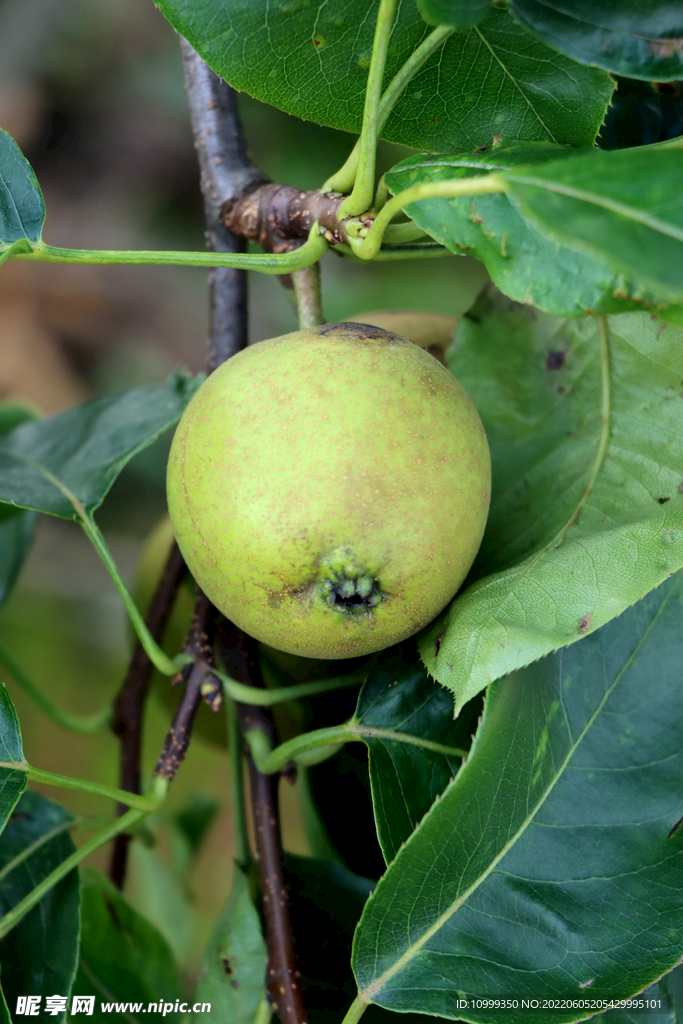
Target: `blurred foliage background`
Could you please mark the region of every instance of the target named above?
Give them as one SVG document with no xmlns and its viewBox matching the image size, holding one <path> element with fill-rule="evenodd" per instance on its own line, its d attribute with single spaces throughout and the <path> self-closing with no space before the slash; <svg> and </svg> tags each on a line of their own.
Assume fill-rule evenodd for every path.
<svg viewBox="0 0 683 1024">
<path fill-rule="evenodd" d="M 34 167 L 47 201 L 46 241 L 79 248 L 203 248 L 203 218 L 177 38 L 150 0 L 0 0 L 0 126 L 12 134 Z M 22 397 L 48 416 L 97 395 L 162 380 L 179 364 L 196 371 L 203 369 L 207 325 L 205 272 L 192 268 L 80 267 L 7 263 L 0 274 L 0 397 Z M 108 703 L 121 681 L 131 644 L 122 609 L 108 576 L 75 525 L 44 519 L 17 589 L 0 614 L 0 640 L 27 672 L 63 706 L 86 713 Z M 162 928 L 189 972 L 195 967 L 212 923 L 229 890 L 232 871 L 228 766 L 224 751 L 198 736 L 173 786 L 168 810 L 156 825 L 159 840 L 154 850 L 136 843 L 126 894 Z M 486 279 L 480 264 L 466 257 L 357 266 L 328 253 L 322 265 L 326 317 L 330 322 L 371 310 L 416 309 L 456 315 L 466 309 Z M 315 189 L 342 163 L 354 141 L 351 136 L 299 121 L 242 95 L 240 104 L 252 158 L 274 181 Z M 121 476 L 98 517 L 118 562 L 131 581 L 144 537 L 165 512 L 164 479 L 169 437 L 135 459 Z M 3 673 L 19 712 L 28 760 L 38 767 L 113 784 L 117 783 L 117 744 L 112 736 L 77 737 L 46 720 Z M 659 91 L 644 83 L 622 83 L 602 141 L 608 147 L 638 144 L 680 133 L 683 107 L 677 83 Z M 277 279 L 250 274 L 250 343 L 286 332 L 297 326 L 288 301 Z M 298 789 L 283 783 L 284 840 L 291 853 L 309 853 Z M 161 703 L 151 699 L 145 725 L 145 772 L 152 771 L 170 716 Z M 96 797 L 42 788 L 78 815 L 110 815 L 112 808 Z M 409 152 L 396 146 L 381 146 L 380 171 Z M 202 831 L 193 821 L 209 825 L 187 879 L 192 835 Z M 173 818 L 193 796 L 195 818 L 186 814 L 184 831 L 173 827 Z M 106 870 L 107 850 L 93 860 Z"/>
</svg>

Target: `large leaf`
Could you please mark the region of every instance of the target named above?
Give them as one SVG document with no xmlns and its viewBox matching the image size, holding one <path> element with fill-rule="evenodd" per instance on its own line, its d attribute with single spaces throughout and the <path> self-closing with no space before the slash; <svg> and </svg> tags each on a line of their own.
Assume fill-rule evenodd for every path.
<svg viewBox="0 0 683 1024">
<path fill-rule="evenodd" d="M 0 606 L 5 602 L 12 590 L 33 539 L 37 518 L 36 514 L 0 505 Z M 13 401 L 0 402 L 0 437 L 3 437 L 20 425 L 35 419 L 35 413 L 24 404 Z"/>
<path fill-rule="evenodd" d="M 435 239 L 456 253 L 467 253 L 481 259 L 495 283 L 504 293 L 517 301 L 531 304 L 549 313 L 565 316 L 621 312 L 659 305 L 656 298 L 644 288 L 634 286 L 605 265 L 550 238 L 527 222 L 504 193 L 449 199 L 433 198 L 409 205 L 405 210 L 415 222 Z M 511 170 L 520 165 L 548 163 L 568 154 L 572 150 L 546 143 L 510 143 L 493 147 L 482 153 L 432 156 L 425 154 L 408 158 L 391 169 L 386 176 L 387 185 L 395 193 L 418 184 L 478 177 L 486 173 Z"/>
<path fill-rule="evenodd" d="M 502 11 L 496 10 L 469 32 L 454 34 L 409 84 L 387 122 L 383 134 L 388 140 L 438 152 L 487 144 L 494 135 L 503 134 L 522 139 L 546 139 L 574 146 L 593 143 L 614 86 L 604 72 L 581 66 L 553 51 Z M 156 0 L 159 7 L 176 29 L 187 38 L 214 70 L 235 87 L 281 109 L 311 121 L 352 132 L 360 131 L 378 0 L 321 0 L 292 4 L 273 4 L 266 0 L 195 0 Z M 385 83 L 393 77 L 429 31 L 412 0 L 400 0 L 397 21 L 390 40 Z"/>
<path fill-rule="evenodd" d="M 85 869 L 82 878 L 82 938 L 78 972 L 73 988 L 74 995 L 97 995 L 93 1020 L 118 1024 L 136 1024 L 144 1021 L 150 1003 L 156 1004 L 158 1014 L 168 1002 L 175 1005 L 177 999 L 182 999 L 182 992 L 176 966 L 168 945 L 152 925 L 134 910 L 108 881 L 92 869 Z M 165 1014 L 165 1018 L 176 1023 L 180 1015 L 173 1010 Z"/>
<path fill-rule="evenodd" d="M 370 752 L 369 762 L 374 810 L 378 834 L 385 860 L 389 862 L 457 772 L 464 753 L 469 747 L 480 705 L 474 706 L 454 720 L 452 693 L 432 680 L 409 645 L 391 649 L 381 656 L 363 687 L 352 722 L 360 729 Z"/>
<path fill-rule="evenodd" d="M 189 401 L 202 382 L 202 378 L 175 374 L 166 385 L 144 387 L 92 401 L 52 417 L 20 426 L 0 442 L 0 502 L 47 513 L 64 518 L 78 518 L 82 508 L 89 512 L 99 506 L 119 473 L 129 460 L 177 422 Z"/>
<path fill-rule="evenodd" d="M 75 868 L 45 895 L 39 903 L 24 917 L 0 943 L 0 964 L 3 991 L 9 1007 L 14 1010 L 20 995 L 40 996 L 44 1008 L 44 997 L 69 995 L 77 964 L 79 940 L 79 873 Z M 67 828 L 72 819 L 66 810 L 34 792 L 27 791 L 23 795 L 0 838 L 0 914 L 5 913 L 33 890 L 37 884 L 74 852 L 75 847 Z M 53 1020 L 59 1024 L 65 1019 L 66 1012 L 39 1015 L 42 1021 Z M 21 859 L 5 874 L 16 857 Z M 29 856 L 21 856 L 33 848 Z"/>
<path fill-rule="evenodd" d="M 458 994 L 482 996 L 622 998 L 639 991 L 680 961 L 683 949 L 683 829 L 674 830 L 683 813 L 683 701 L 681 697 L 683 578 L 680 573 L 600 632 L 491 686 L 482 722 L 466 764 L 390 866 L 365 909 L 354 942 L 354 969 L 363 997 L 391 1009 L 427 1012 L 489 1024 L 529 1024 L 529 1012 L 457 1007 Z M 591 1013 L 559 1009 L 532 1013 L 538 1024 L 572 1021 Z"/>
<path fill-rule="evenodd" d="M 447 24 L 459 30 L 467 29 L 483 20 L 491 7 L 491 0 L 417 0 L 418 8 L 427 24 L 436 25 Z"/>
<path fill-rule="evenodd" d="M 650 289 L 664 300 L 683 303 L 683 196 L 679 187 L 683 170 L 683 148 L 642 147 L 609 152 L 596 150 L 546 164 L 510 170 L 505 173 L 512 200 L 518 203 L 522 214 L 551 237 L 611 267 L 638 285 Z"/>
<path fill-rule="evenodd" d="M 0 264 L 15 251 L 30 251 L 31 244 L 40 240 L 45 214 L 43 197 L 32 169 L 9 134 L 0 129 Z"/>
<path fill-rule="evenodd" d="M 609 318 L 602 344 L 597 319 L 561 320 L 515 304 L 489 290 L 460 322 L 450 367 L 474 400 L 486 428 L 493 460 L 492 506 L 482 547 L 470 579 L 476 579 L 423 634 L 419 649 L 431 673 L 455 692 L 458 708 L 491 681 L 581 637 L 617 615 L 683 565 L 683 397 L 683 330 L 641 313 Z"/>
<path fill-rule="evenodd" d="M 621 0 L 617 3 L 598 3 L 594 0 L 511 0 L 511 9 L 518 18 L 554 48 L 579 62 L 596 66 L 627 77 L 662 82 L 683 77 L 683 10 L 677 0 Z"/>
<path fill-rule="evenodd" d="M 193 998 L 197 1002 L 211 1003 L 211 1012 L 215 1019 L 236 1024 L 253 1024 L 259 1002 L 264 991 L 266 975 L 266 950 L 259 917 L 251 898 L 248 879 L 244 872 L 236 865 L 229 900 L 215 927 L 201 965 Z M 198 1013 L 194 1019 L 201 1020 L 203 1015 Z"/>
<path fill-rule="evenodd" d="M 10 816 L 26 787 L 27 777 L 19 723 L 13 704 L 4 683 L 0 683 L 0 833 L 4 829 Z"/>
</svg>

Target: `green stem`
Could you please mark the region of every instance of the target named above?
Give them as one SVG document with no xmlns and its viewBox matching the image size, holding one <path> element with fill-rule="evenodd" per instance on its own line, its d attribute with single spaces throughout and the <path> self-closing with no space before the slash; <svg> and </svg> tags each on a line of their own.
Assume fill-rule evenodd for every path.
<svg viewBox="0 0 683 1024">
<path fill-rule="evenodd" d="M 274 1011 L 267 997 L 264 992 L 259 1002 L 253 1024 L 270 1024 Z"/>
<path fill-rule="evenodd" d="M 384 234 L 391 220 L 407 206 L 414 203 L 433 198 L 453 198 L 474 195 L 505 192 L 508 186 L 504 178 L 494 173 L 481 176 L 440 182 L 431 182 L 415 185 L 399 193 L 387 202 L 377 215 L 365 238 L 350 239 L 351 248 L 361 259 L 374 259 L 380 249 Z"/>
<path fill-rule="evenodd" d="M 293 274 L 292 278 L 299 329 L 306 330 L 325 324 L 322 307 L 320 263 L 317 263 Z"/>
<path fill-rule="evenodd" d="M 235 839 L 235 845 L 236 861 L 240 867 L 245 868 L 249 865 L 251 857 L 248 836 L 245 796 L 244 792 L 242 751 L 243 746 L 237 713 L 234 701 L 228 697 L 225 702 L 227 719 L 228 745 L 230 760 L 233 828 Z"/>
<path fill-rule="evenodd" d="M 53 786 L 97 794 L 114 800 L 141 811 L 148 813 L 155 809 L 158 804 L 158 799 L 154 796 L 147 797 L 135 794 L 102 784 L 61 775 L 32 767 L 25 762 L 7 761 L 0 761 L 0 769 L 26 772 L 29 780 Z"/>
<path fill-rule="evenodd" d="M 377 137 L 379 138 L 388 117 L 401 94 L 409 82 L 420 69 L 428 58 L 441 46 L 454 30 L 448 26 L 439 26 L 415 49 L 392 80 L 381 98 L 377 119 Z M 350 192 L 355 182 L 361 150 L 361 143 L 359 138 L 344 165 L 330 178 L 324 184 L 323 191 Z"/>
<path fill-rule="evenodd" d="M 341 1024 L 355 1024 L 359 1021 L 369 1004 L 363 1000 L 359 992 L 347 1012 Z"/>
<path fill-rule="evenodd" d="M 87 857 L 119 833 L 126 831 L 147 815 L 147 811 L 131 809 L 106 827 L 85 843 L 47 876 L 22 900 L 0 919 L 0 939 L 7 935 L 11 930 L 52 888 L 75 868 Z"/>
<path fill-rule="evenodd" d="M 398 224 L 389 224 L 384 233 L 383 241 L 387 244 L 402 244 L 418 240 L 424 238 L 430 238 L 427 232 L 421 229 L 412 221 Z"/>
<path fill-rule="evenodd" d="M 308 239 L 303 245 L 289 253 L 279 255 L 271 254 L 244 254 L 166 251 L 143 251 L 76 250 L 54 247 L 42 242 L 35 244 L 29 252 L 13 252 L 10 258 L 32 261 L 104 265 L 125 264 L 175 265 L 205 267 L 229 267 L 237 269 L 254 270 L 262 273 L 279 275 L 296 272 L 318 261 L 328 248 L 328 242 L 318 232 L 318 225 L 314 224 Z"/>
<path fill-rule="evenodd" d="M 100 532 L 93 519 L 85 510 L 81 510 L 79 521 L 110 575 L 121 597 L 132 624 L 143 648 L 153 664 L 162 674 L 173 676 L 186 664 L 192 660 L 191 656 L 182 654 L 171 660 L 154 640 L 149 631 L 140 612 L 119 572 L 115 562 Z"/>
<path fill-rule="evenodd" d="M 322 746 L 358 741 L 364 741 L 372 738 L 394 743 L 402 743 L 445 756 L 462 758 L 466 756 L 466 751 L 461 748 L 453 747 L 420 737 L 386 728 L 365 725 L 353 717 L 348 722 L 338 726 L 323 728 L 304 733 L 285 742 L 273 749 L 266 734 L 258 730 L 249 731 L 245 737 L 250 746 L 252 756 L 260 772 L 264 774 L 275 774 L 291 761 L 295 760 L 306 752 Z"/>
<path fill-rule="evenodd" d="M 62 709 L 40 690 L 18 666 L 4 649 L 0 646 L 0 663 L 12 677 L 15 682 L 51 719 L 69 730 L 83 734 L 93 734 L 103 731 L 111 720 L 111 706 L 88 716 L 81 716 Z"/>
<path fill-rule="evenodd" d="M 362 739 L 359 734 L 345 725 L 318 729 L 293 738 L 280 745 L 273 750 L 265 733 L 259 730 L 252 730 L 246 733 L 245 738 L 249 744 L 252 756 L 259 771 L 264 774 L 275 774 L 298 755 L 315 748 L 332 744 L 339 744 Z"/>
<path fill-rule="evenodd" d="M 316 695 L 334 690 L 358 685 L 363 682 L 367 675 L 368 669 L 345 676 L 327 679 L 309 683 L 303 683 L 280 688 L 262 689 L 245 685 L 237 682 L 219 670 L 214 669 L 213 674 L 220 679 L 227 695 L 233 700 L 240 703 L 248 703 L 260 706 L 267 706 Z"/>
<path fill-rule="evenodd" d="M 398 0 L 380 0 L 371 59 L 366 88 L 363 122 L 359 142 L 359 156 L 352 193 L 341 206 L 338 216 L 357 216 L 370 208 L 374 194 L 375 180 L 376 151 L 379 134 L 379 112 L 387 51 L 395 16 Z"/>
<path fill-rule="evenodd" d="M 425 244 L 415 244 L 405 243 L 389 248 L 381 248 L 374 258 L 375 262 L 395 261 L 396 260 L 432 258 L 455 255 L 451 250 L 429 239 Z M 352 262 L 361 264 L 367 261 L 358 256 L 351 247 L 343 244 L 335 244 L 335 253 L 349 259 Z"/>
</svg>

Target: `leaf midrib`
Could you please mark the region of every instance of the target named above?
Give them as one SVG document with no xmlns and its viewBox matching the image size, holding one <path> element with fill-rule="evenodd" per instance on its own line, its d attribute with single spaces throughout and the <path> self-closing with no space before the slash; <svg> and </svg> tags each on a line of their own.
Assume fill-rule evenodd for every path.
<svg viewBox="0 0 683 1024">
<path fill-rule="evenodd" d="M 489 876 L 531 823 L 554 789 L 576 751 L 592 726 L 606 703 L 635 659 L 671 598 L 673 591 L 669 591 L 659 608 L 624 665 L 606 691 L 574 743 L 569 748 L 566 756 L 560 764 L 546 789 L 532 810 L 522 822 L 519 828 L 505 844 L 487 868 L 451 906 L 439 916 L 433 925 L 378 979 L 360 993 L 370 1003 L 391 978 L 399 972 L 450 919 Z M 476 757 L 468 761 L 461 771 L 459 779 L 464 771 L 476 771 Z M 417 835 L 420 827 L 412 835 Z M 406 849 L 411 844 L 409 839 Z M 472 770 L 473 759 L 475 766 Z"/>
</svg>

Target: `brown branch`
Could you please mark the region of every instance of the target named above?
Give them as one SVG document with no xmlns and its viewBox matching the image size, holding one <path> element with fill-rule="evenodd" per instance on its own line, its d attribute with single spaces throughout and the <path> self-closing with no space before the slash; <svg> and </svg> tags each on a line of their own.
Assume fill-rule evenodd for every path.
<svg viewBox="0 0 683 1024">
<path fill-rule="evenodd" d="M 290 186 L 271 184 L 264 185 L 247 195 L 225 204 L 223 210 L 223 221 L 232 231 L 247 239 L 258 243 L 267 251 L 277 253 L 290 251 L 298 246 L 305 239 L 316 221 L 325 229 L 325 237 L 332 243 L 349 241 L 339 217 L 339 209 L 345 197 L 336 193 L 326 193 L 319 190 L 305 192 Z"/>
<path fill-rule="evenodd" d="M 238 237 L 223 220 L 222 212 L 226 204 L 233 203 L 252 192 L 269 180 L 253 164 L 247 154 L 234 91 L 205 64 L 187 41 L 180 40 L 194 141 L 200 167 L 200 181 L 204 204 L 207 233 L 207 247 L 211 252 L 245 252 L 245 237 Z M 209 372 L 247 345 L 247 272 L 226 268 L 218 268 L 209 273 L 210 326 L 207 367 Z"/>
<path fill-rule="evenodd" d="M 307 1018 L 296 961 L 284 875 L 278 808 L 279 774 L 265 775 L 258 771 L 250 755 L 248 761 L 257 861 L 264 910 L 268 956 L 266 986 L 271 1003 L 276 1007 L 281 1024 L 306 1024 Z M 217 649 L 228 674 L 236 680 L 251 686 L 263 686 L 256 641 L 223 618 L 219 625 Z M 237 708 L 243 736 L 252 729 L 262 730 L 274 741 L 275 733 L 271 717 L 262 707 L 238 703 Z"/>
<path fill-rule="evenodd" d="M 127 672 L 113 706 L 111 729 L 120 740 L 119 787 L 129 792 L 140 793 L 140 774 L 141 740 L 144 706 L 153 671 L 152 663 L 138 641 L 135 647 Z M 178 588 L 186 572 L 185 563 L 176 544 L 174 544 L 146 615 L 145 622 L 153 638 L 158 642 L 163 636 Z M 123 834 L 117 837 L 114 843 L 110 868 L 110 878 L 117 887 L 122 888 L 125 877 L 128 848 L 131 836 Z M 129 810 L 126 806 L 118 805 L 119 816 Z"/>
<path fill-rule="evenodd" d="M 197 588 L 193 618 L 183 649 L 185 653 L 192 655 L 193 660 L 174 681 L 174 686 L 184 679 L 185 685 L 183 693 L 166 736 L 155 770 L 156 776 L 172 781 L 187 751 L 190 741 L 193 722 L 200 703 L 203 698 L 215 712 L 221 709 L 222 703 L 222 689 L 218 680 L 212 675 L 213 659 L 213 649 L 218 613 L 203 592 Z"/>
</svg>

